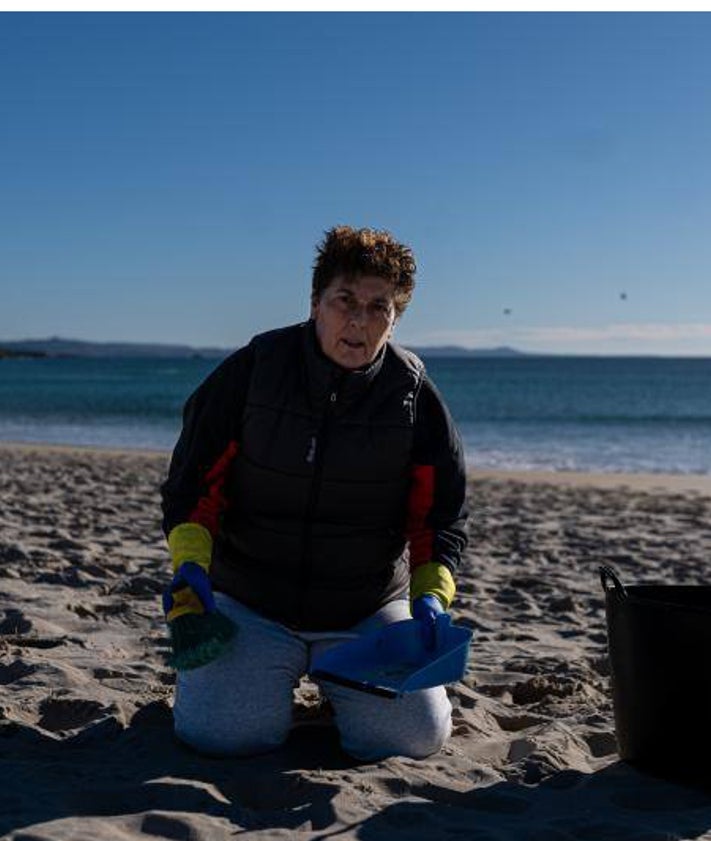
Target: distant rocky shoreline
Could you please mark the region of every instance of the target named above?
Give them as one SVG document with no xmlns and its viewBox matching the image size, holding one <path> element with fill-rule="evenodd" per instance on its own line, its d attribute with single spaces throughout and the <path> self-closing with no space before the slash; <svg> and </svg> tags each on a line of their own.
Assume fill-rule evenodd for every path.
<svg viewBox="0 0 711 841">
<path fill-rule="evenodd" d="M 98 358 L 187 358 L 222 359 L 233 352 L 235 348 L 197 347 L 180 345 L 121 342 L 94 342 L 55 337 L 48 339 L 8 340 L 0 341 L 0 356 L 71 357 Z M 507 347 L 471 349 L 455 346 L 443 346 L 417 347 L 408 345 L 409 349 L 422 357 L 513 357 L 528 356 L 529 354 Z"/>
<path fill-rule="evenodd" d="M 38 351 L 34 351 L 14 350 L 0 347 L 0 360 L 4 358 L 42 358 L 47 357 L 47 353 Z"/>
</svg>

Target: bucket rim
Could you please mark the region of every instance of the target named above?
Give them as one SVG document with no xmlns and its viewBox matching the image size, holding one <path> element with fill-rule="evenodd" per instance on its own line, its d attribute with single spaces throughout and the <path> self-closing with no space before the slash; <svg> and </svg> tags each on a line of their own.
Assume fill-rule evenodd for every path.
<svg viewBox="0 0 711 841">
<path fill-rule="evenodd" d="M 636 585 L 625 585 L 625 595 L 618 593 L 615 589 L 611 589 L 606 592 L 606 603 L 627 604 L 639 606 L 648 606 L 665 607 L 686 612 L 701 613 L 706 614 L 711 613 L 711 585 L 673 585 L 651 584 L 638 584 Z M 669 592 L 656 597 L 650 596 L 650 591 L 660 589 L 675 591 L 678 596 L 682 591 L 708 592 L 709 600 L 708 606 L 693 604 L 673 599 L 674 592 Z"/>
</svg>

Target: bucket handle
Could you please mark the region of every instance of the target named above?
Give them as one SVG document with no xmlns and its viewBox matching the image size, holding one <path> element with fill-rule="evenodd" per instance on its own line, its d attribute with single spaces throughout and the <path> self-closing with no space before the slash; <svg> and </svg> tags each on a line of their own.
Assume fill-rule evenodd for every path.
<svg viewBox="0 0 711 841">
<path fill-rule="evenodd" d="M 601 565 L 599 569 L 600 577 L 603 590 L 607 593 L 614 589 L 623 597 L 627 597 L 627 592 L 614 569 L 608 565 Z M 610 586 L 610 582 L 612 582 L 612 586 Z"/>
<path fill-rule="evenodd" d="M 366 681 L 357 680 L 322 669 L 316 669 L 310 672 L 310 676 L 316 680 L 325 680 L 343 686 L 390 699 L 397 698 L 399 694 L 398 691 L 388 686 L 383 686 Z"/>
</svg>

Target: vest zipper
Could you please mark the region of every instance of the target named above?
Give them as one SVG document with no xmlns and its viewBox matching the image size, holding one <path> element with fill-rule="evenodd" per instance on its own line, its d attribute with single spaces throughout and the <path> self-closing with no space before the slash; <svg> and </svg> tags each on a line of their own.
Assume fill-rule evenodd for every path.
<svg viewBox="0 0 711 841">
<path fill-rule="evenodd" d="M 306 508 L 300 567 L 301 601 L 299 613 L 302 625 L 304 620 L 305 597 L 309 587 L 312 572 L 311 553 L 312 531 L 313 519 L 321 485 L 324 455 L 328 439 L 328 432 L 331 420 L 338 398 L 338 392 L 336 388 L 331 391 L 328 402 L 316 435 L 311 441 L 311 451 L 314 470 Z"/>
</svg>

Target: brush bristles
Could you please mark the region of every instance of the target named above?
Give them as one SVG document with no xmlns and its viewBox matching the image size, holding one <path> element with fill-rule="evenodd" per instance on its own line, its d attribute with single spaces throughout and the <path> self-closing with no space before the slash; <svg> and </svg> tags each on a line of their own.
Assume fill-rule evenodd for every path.
<svg viewBox="0 0 711 841">
<path fill-rule="evenodd" d="M 207 664 L 218 658 L 227 648 L 236 631 L 235 624 L 220 612 L 204 614 L 184 614 L 168 624 L 173 652 L 167 659 L 167 664 L 174 669 L 182 671 L 193 669 Z"/>
</svg>

